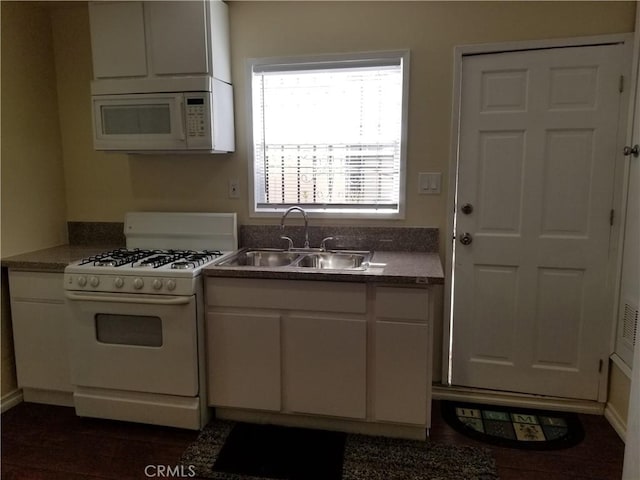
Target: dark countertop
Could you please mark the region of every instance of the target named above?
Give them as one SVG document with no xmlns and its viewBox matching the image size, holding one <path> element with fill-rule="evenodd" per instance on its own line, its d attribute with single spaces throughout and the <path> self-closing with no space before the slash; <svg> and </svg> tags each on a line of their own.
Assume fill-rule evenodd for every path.
<svg viewBox="0 0 640 480">
<path fill-rule="evenodd" d="M 302 268 L 226 267 L 211 266 L 204 269 L 204 274 L 208 276 L 224 277 L 309 280 L 388 283 L 428 285 L 427 284 L 444 284 L 444 276 L 440 259 L 438 253 L 410 252 L 376 251 L 372 259 L 373 263 L 385 263 L 384 267 L 372 267 L 365 271 L 322 271 Z M 19 270 L 53 272 L 62 272 L 69 263 L 88 256 L 121 247 L 114 245 L 63 245 L 8 257 L 1 260 L 1 267 Z"/>
<path fill-rule="evenodd" d="M 16 270 L 55 272 L 63 272 L 65 267 L 70 263 L 95 254 L 121 247 L 112 245 L 62 245 L 60 246 L 34 251 L 1 259 L 1 266 Z"/>
<path fill-rule="evenodd" d="M 212 266 L 204 268 L 204 275 L 214 277 L 255 278 L 276 279 L 311 280 L 358 282 L 365 282 L 424 285 L 444 283 L 444 275 L 439 255 L 435 253 L 411 252 L 376 251 L 372 259 L 372 263 L 385 263 L 385 267 L 372 267 L 365 271 L 335 271 L 309 269 L 302 267 L 293 268 L 289 267 L 252 267 Z"/>
</svg>

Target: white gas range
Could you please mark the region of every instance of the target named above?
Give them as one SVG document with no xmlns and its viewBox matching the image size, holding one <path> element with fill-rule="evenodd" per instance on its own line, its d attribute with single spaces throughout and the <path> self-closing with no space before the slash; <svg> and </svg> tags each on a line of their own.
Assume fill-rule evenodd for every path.
<svg viewBox="0 0 640 480">
<path fill-rule="evenodd" d="M 210 264 L 227 253 L 219 250 L 142 249 L 134 249 L 122 248 L 98 254 L 73 263 L 65 269 L 66 283 L 64 287 L 68 290 L 125 293 L 138 293 L 176 295 L 188 295 L 194 293 L 195 279 L 200 273 L 203 267 Z"/>
<path fill-rule="evenodd" d="M 201 272 L 203 268 L 237 249 L 236 214 L 140 212 L 130 212 L 125 217 L 126 248 L 106 252 L 69 264 L 64 273 L 65 291 L 69 311 L 70 362 L 76 412 L 80 416 L 107 418 L 195 429 L 203 428 L 208 419 L 204 365 L 204 304 Z"/>
</svg>

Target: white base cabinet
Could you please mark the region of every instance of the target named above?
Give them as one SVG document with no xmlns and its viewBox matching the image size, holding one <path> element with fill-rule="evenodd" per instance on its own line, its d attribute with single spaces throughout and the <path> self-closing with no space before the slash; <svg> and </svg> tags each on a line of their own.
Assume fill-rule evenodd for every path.
<svg viewBox="0 0 640 480">
<path fill-rule="evenodd" d="M 70 370 L 68 358 L 67 327 L 67 307 L 64 300 L 63 273 L 26 272 L 9 270 L 9 286 L 18 386 L 26 390 L 61 392 L 68 392 L 70 396 L 73 389 L 70 380 Z M 58 399 L 47 403 L 61 403 Z M 59 394 L 50 398 L 60 398 Z"/>
<path fill-rule="evenodd" d="M 206 277 L 207 322 L 208 392 L 209 405 L 225 410 L 253 411 L 272 422 L 278 413 L 287 425 L 294 416 L 301 416 L 308 427 L 310 418 L 334 419 L 348 425 L 356 423 L 396 425 L 424 429 L 430 427 L 431 377 L 431 305 L 428 288 L 408 288 L 359 283 Z"/>
<path fill-rule="evenodd" d="M 208 396 L 210 404 L 271 411 L 281 411 L 281 396 L 280 315 L 252 313 L 253 312 L 213 312 L 208 315 L 207 330 Z"/>
<path fill-rule="evenodd" d="M 430 322 L 427 322 L 429 307 L 427 290 L 390 287 L 380 287 L 376 289 L 375 310 L 375 342 L 374 352 L 375 362 L 373 416 L 377 421 L 414 424 L 429 424 L 431 373 Z"/>
<path fill-rule="evenodd" d="M 283 364 L 284 373 L 283 388 L 287 410 L 292 412 L 364 419 L 366 415 L 366 320 L 360 319 L 326 318 L 297 315 L 286 316 L 282 330 L 284 359 Z"/>
</svg>

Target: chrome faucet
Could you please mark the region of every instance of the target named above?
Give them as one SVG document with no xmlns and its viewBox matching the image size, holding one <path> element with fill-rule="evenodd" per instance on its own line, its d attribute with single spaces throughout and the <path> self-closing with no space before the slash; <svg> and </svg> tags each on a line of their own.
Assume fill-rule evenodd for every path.
<svg viewBox="0 0 640 480">
<path fill-rule="evenodd" d="M 306 212 L 302 208 L 297 206 L 293 206 L 286 210 L 281 219 L 281 231 L 284 232 L 284 227 L 285 227 L 284 223 L 286 218 L 290 212 L 294 211 L 298 211 L 302 213 L 304 220 L 304 234 L 305 238 L 304 247 L 305 249 L 309 248 L 308 225 L 308 218 Z M 282 236 L 280 237 L 289 241 L 289 249 L 293 248 L 293 242 L 290 237 Z"/>
</svg>

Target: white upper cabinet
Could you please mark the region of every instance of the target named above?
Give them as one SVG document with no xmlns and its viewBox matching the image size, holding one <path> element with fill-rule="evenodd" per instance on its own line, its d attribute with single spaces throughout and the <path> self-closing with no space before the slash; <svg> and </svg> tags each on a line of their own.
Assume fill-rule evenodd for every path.
<svg viewBox="0 0 640 480">
<path fill-rule="evenodd" d="M 185 74 L 205 74 L 209 72 L 207 45 L 207 28 L 205 4 L 201 2 L 146 2 L 145 7 L 147 22 L 150 26 L 149 33 L 149 57 L 154 73 L 158 75 Z"/>
<path fill-rule="evenodd" d="M 147 75 L 147 69 L 145 45 L 144 15 L 142 2 L 90 2 L 89 7 L 94 78 L 129 77 L 143 77 Z"/>
<path fill-rule="evenodd" d="M 126 78 L 153 78 L 169 76 L 210 76 L 231 84 L 229 49 L 228 7 L 219 0 L 199 0 L 195 1 L 153 2 L 89 2 L 89 8 L 94 74 L 94 80 Z"/>
</svg>

